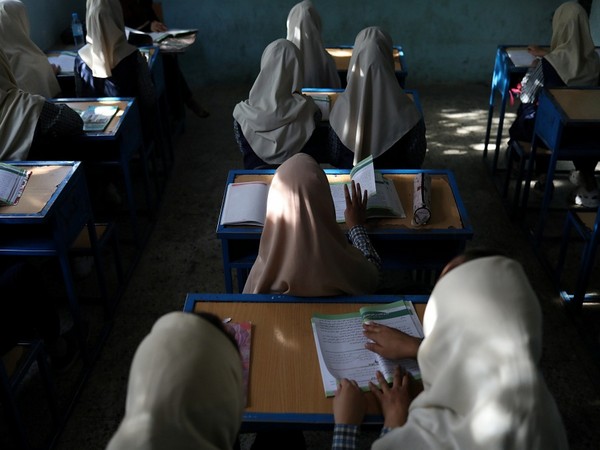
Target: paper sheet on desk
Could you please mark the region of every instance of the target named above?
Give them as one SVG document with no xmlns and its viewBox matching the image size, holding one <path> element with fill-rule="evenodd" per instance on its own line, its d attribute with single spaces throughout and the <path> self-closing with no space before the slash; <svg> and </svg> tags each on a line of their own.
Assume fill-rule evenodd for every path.
<svg viewBox="0 0 600 450">
<path fill-rule="evenodd" d="M 74 68 L 76 53 L 62 53 L 56 56 L 47 56 L 50 63 L 60 67 L 60 74 L 74 74 Z"/>
</svg>

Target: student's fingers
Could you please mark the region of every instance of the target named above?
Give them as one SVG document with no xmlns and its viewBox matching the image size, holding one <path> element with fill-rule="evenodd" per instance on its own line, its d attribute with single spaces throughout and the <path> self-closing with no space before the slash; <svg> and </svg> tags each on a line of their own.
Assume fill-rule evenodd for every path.
<svg viewBox="0 0 600 450">
<path fill-rule="evenodd" d="M 379 383 L 381 391 L 384 393 L 386 393 L 389 389 L 388 383 L 387 382 L 383 375 L 380 371 L 377 371 L 376 374 L 377 379 Z"/>
<path fill-rule="evenodd" d="M 369 382 L 369 388 L 370 390 L 377 399 L 377 400 L 381 402 L 381 399 L 383 395 L 382 391 L 376 385 L 370 381 Z"/>
<path fill-rule="evenodd" d="M 344 184 L 344 192 L 346 204 L 347 208 L 348 207 L 351 205 L 352 201 L 348 187 L 348 185 L 346 184 Z"/>
</svg>

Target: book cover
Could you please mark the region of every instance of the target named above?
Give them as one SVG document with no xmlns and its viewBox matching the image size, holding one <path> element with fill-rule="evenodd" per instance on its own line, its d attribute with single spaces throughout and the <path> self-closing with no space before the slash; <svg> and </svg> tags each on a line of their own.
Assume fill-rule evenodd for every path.
<svg viewBox="0 0 600 450">
<path fill-rule="evenodd" d="M 401 300 L 390 304 L 367 306 L 362 308 L 358 311 L 352 313 L 331 315 L 314 314 L 311 321 L 324 390 L 327 397 L 335 395 L 338 382 L 343 378 L 356 380 L 360 388 L 367 391 L 369 381 L 378 384 L 375 374 L 377 370 L 381 371 L 387 381 L 391 381 L 396 367 L 400 364 L 414 379 L 420 379 L 420 372 L 416 359 L 388 360 L 365 348 L 365 343 L 369 340 L 363 335 L 362 324 L 366 321 L 372 321 L 398 329 L 412 336 L 423 337 L 422 327 L 411 302 Z"/>
<path fill-rule="evenodd" d="M 118 110 L 118 106 L 114 105 L 90 105 L 87 109 L 78 111 L 84 123 L 83 130 L 86 131 L 104 131 Z"/>
<path fill-rule="evenodd" d="M 269 185 L 263 182 L 245 182 L 243 183 L 232 183 L 227 186 L 220 222 L 221 225 L 246 225 L 263 226 L 266 215 L 267 200 Z"/>
<path fill-rule="evenodd" d="M 0 163 L 0 205 L 7 205 L 11 206 L 16 205 L 21 197 L 31 175 L 31 171 L 21 169 L 10 164 Z"/>
<path fill-rule="evenodd" d="M 241 322 L 230 322 L 225 324 L 227 326 L 237 342 L 242 361 L 242 369 L 244 389 L 246 400 L 246 404 L 248 404 L 249 388 L 250 361 L 251 349 L 252 327 L 252 323 L 248 321 L 243 321 Z"/>
</svg>

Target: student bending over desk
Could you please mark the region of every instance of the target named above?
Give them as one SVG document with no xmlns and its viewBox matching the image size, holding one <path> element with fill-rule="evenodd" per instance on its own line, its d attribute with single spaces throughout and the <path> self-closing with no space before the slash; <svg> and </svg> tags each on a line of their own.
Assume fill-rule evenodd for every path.
<svg viewBox="0 0 600 450">
<path fill-rule="evenodd" d="M 29 158 L 32 145 L 38 138 L 49 136 L 61 136 L 79 134 L 83 133 L 83 121 L 77 113 L 65 105 L 59 105 L 46 101 L 43 96 L 31 94 L 19 89 L 5 53 L 0 48 L 0 124 L 2 124 L 2 131 L 0 135 L 0 161 L 17 160 L 25 160 Z"/>
<path fill-rule="evenodd" d="M 20 0 L 0 0 L 0 46 L 5 52 L 19 88 L 27 92 L 50 98 L 58 96 L 61 90 L 56 75 L 60 71 L 58 67 L 50 64 L 47 55 L 30 39 L 30 25 L 25 5 Z"/>
<path fill-rule="evenodd" d="M 234 339 L 226 332 L 219 318 L 180 312 L 172 312 L 159 318 L 137 349 L 131 365 L 128 384 L 125 415 L 120 425 L 107 446 L 107 450 L 164 449 L 233 449 L 237 439 L 245 403 L 241 358 Z"/>
<path fill-rule="evenodd" d="M 317 88 L 330 88 L 334 89 L 341 88 L 341 83 L 333 57 L 325 49 L 321 36 L 322 24 L 321 19 L 316 9 L 310 0 L 304 0 L 293 7 L 290 11 L 287 20 L 287 39 L 295 44 L 300 50 L 303 56 L 304 64 L 304 87 Z"/>
<path fill-rule="evenodd" d="M 334 207 L 326 175 L 314 158 L 302 153 L 292 157 L 277 169 L 270 186 L 267 203 L 266 221 L 261 237 L 257 259 L 252 268 L 244 288 L 243 293 L 274 293 L 313 297 L 340 295 L 362 295 L 372 293 L 376 290 L 381 262 L 378 254 L 372 246 L 364 228 L 366 201 L 366 191 L 361 195 L 359 186 L 352 185 L 351 192 L 346 189 L 346 222 L 350 230 L 351 245 L 336 221 Z"/>
<path fill-rule="evenodd" d="M 583 7 L 576 2 L 570 1 L 559 6 L 553 14 L 551 48 L 550 53 L 537 46 L 530 46 L 528 51 L 538 58 L 523 79 L 520 92 L 521 103 L 517 111 L 517 116 L 509 130 L 511 140 L 530 142 L 532 141 L 539 94 L 543 87 L 549 88 L 567 86 L 597 86 L 600 80 L 600 58 L 596 52 L 590 31 L 588 17 Z M 577 176 L 569 178 L 579 186 L 573 197 L 575 204 L 587 207 L 597 207 L 600 202 L 600 196 L 594 174 L 597 161 L 582 158 L 573 161 L 580 177 L 578 181 Z M 537 158 L 536 165 L 536 173 L 540 176 L 533 189 L 543 192 L 548 164 L 547 159 Z"/>
<path fill-rule="evenodd" d="M 369 348 L 393 358 L 400 356 L 417 356 L 425 389 L 411 402 L 408 392 L 408 376 L 396 371 L 392 387 L 388 386 L 381 374 L 377 374 L 381 388 L 371 384 L 371 390 L 380 402 L 384 416 L 382 435 L 372 445 L 371 449 L 503 449 L 507 448 L 537 450 L 568 448 L 566 436 L 557 406 L 543 379 L 539 366 L 542 350 L 542 317 L 538 300 L 520 264 L 503 256 L 488 256 L 472 261 L 460 256 L 444 270 L 429 299 L 423 321 L 425 337 L 421 344 L 413 342 L 406 345 L 401 332 L 388 333 L 382 325 L 365 326 L 365 335 L 376 342 Z M 365 401 L 363 392 L 350 380 L 342 380 L 334 401 L 335 429 L 332 449 L 354 449 L 359 426 L 364 415 Z M 379 336 L 387 335 L 387 341 Z"/>
<path fill-rule="evenodd" d="M 312 98 L 301 94 L 303 83 L 303 63 L 301 51 L 291 42 L 285 39 L 278 39 L 267 46 L 262 55 L 260 72 L 256 79 L 247 99 L 237 104 L 233 110 L 235 138 L 243 155 L 245 169 L 252 169 L 264 166 L 281 164 L 293 155 L 302 151 L 318 158 L 321 150 L 315 131 L 321 118 L 321 113 Z"/>
<path fill-rule="evenodd" d="M 394 70 L 392 39 L 388 33 L 378 27 L 368 27 L 359 32 L 356 38 L 349 66 L 346 90 L 338 96 L 330 114 L 329 149 L 331 164 L 339 168 L 350 169 L 357 163 L 372 154 L 376 168 L 411 169 L 420 168 L 424 160 L 427 146 L 424 119 L 411 99 L 407 96 L 399 85 Z"/>
</svg>

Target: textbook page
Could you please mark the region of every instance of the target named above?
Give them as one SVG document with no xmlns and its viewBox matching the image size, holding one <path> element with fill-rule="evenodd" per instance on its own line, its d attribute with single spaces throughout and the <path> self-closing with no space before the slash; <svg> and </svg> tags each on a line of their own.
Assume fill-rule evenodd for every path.
<svg viewBox="0 0 600 450">
<path fill-rule="evenodd" d="M 367 340 L 362 331 L 362 324 L 366 319 L 398 329 L 414 336 L 423 337 L 423 332 L 415 312 L 411 305 L 401 300 L 390 304 L 365 307 L 360 312 L 335 315 L 314 314 L 311 321 L 324 388 L 326 396 L 333 396 L 337 387 L 337 381 L 343 378 L 354 379 L 362 390 L 368 390 L 369 381 L 377 383 L 375 372 L 379 369 L 388 381 L 392 381 L 395 368 L 399 363 L 416 379 L 420 379 L 420 373 L 416 359 L 405 359 L 397 361 L 387 360 L 365 348 Z"/>
<path fill-rule="evenodd" d="M 64 74 L 66 75 L 74 73 L 74 69 L 76 54 L 75 52 L 62 52 L 55 56 L 48 56 L 48 61 L 52 64 L 57 65 L 60 69 L 59 74 Z"/>
<path fill-rule="evenodd" d="M 265 221 L 269 184 L 262 182 L 246 182 L 242 183 L 230 183 L 227 187 L 220 223 L 222 225 L 250 225 L 263 226 Z"/>
<path fill-rule="evenodd" d="M 516 67 L 530 67 L 532 63 L 535 58 L 526 48 L 508 48 L 507 51 L 508 56 Z"/>
</svg>

